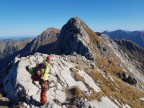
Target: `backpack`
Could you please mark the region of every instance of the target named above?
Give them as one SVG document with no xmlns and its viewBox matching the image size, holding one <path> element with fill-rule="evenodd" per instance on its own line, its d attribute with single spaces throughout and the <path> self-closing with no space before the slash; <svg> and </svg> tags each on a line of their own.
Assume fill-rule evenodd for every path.
<svg viewBox="0 0 144 108">
<path fill-rule="evenodd" d="M 46 69 L 46 65 L 43 63 L 39 63 L 41 64 L 36 64 L 36 66 L 34 70 L 34 74 L 37 76 L 40 76 L 38 75 L 42 76 L 44 73 Z M 41 71 L 40 72 L 40 73 L 37 72 Z"/>
<path fill-rule="evenodd" d="M 26 67 L 26 68 L 31 75 L 34 75 L 35 73 L 35 69 L 39 68 L 44 69 L 46 69 L 46 65 L 43 63 L 38 64 L 40 63 L 36 64 L 36 66 L 34 67 Z"/>
</svg>

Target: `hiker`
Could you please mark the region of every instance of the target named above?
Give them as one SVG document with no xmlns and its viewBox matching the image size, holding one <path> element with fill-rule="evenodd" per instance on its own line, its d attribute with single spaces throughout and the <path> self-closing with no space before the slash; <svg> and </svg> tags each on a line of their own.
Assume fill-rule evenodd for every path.
<svg viewBox="0 0 144 108">
<path fill-rule="evenodd" d="M 37 65 L 39 66 L 36 66 L 34 70 L 34 74 L 32 76 L 33 83 L 35 84 L 34 81 L 39 81 L 39 83 L 41 87 L 41 100 L 40 100 L 42 105 L 46 104 L 47 100 L 46 93 L 47 95 L 48 83 L 48 78 L 50 70 L 50 63 L 49 65 L 51 57 L 52 56 L 48 56 L 44 62 L 40 64 Z"/>
</svg>

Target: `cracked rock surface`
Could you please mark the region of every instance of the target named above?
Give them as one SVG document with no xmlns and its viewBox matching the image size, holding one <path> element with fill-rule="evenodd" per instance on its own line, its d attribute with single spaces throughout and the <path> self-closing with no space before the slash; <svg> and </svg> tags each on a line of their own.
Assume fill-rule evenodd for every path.
<svg viewBox="0 0 144 108">
<path fill-rule="evenodd" d="M 80 69 L 76 69 L 76 64 L 70 61 L 74 60 L 79 59 L 81 55 L 67 56 L 64 55 L 60 56 L 56 55 L 52 55 L 51 67 L 51 71 L 49 77 L 49 87 L 47 95 L 47 98 L 50 105 L 54 108 L 62 108 L 72 105 L 82 108 L 87 108 L 92 106 L 96 106 L 94 103 L 89 101 L 85 98 L 78 98 L 74 96 L 72 96 L 70 92 L 69 94 L 66 90 L 71 88 L 76 87 L 82 91 L 88 93 L 86 94 L 92 95 L 92 93 L 88 87 L 85 85 L 88 84 L 96 93 L 101 92 L 101 90 L 99 87 L 93 80 L 85 71 Z M 26 96 L 24 102 L 23 101 L 24 106 L 29 107 L 39 107 L 40 95 L 40 90 L 37 86 L 33 85 L 31 78 L 31 74 L 26 70 L 26 66 L 31 65 L 29 66 L 34 67 L 37 63 L 41 63 L 48 56 L 45 54 L 37 53 L 34 55 L 15 59 L 15 63 L 10 70 L 9 73 L 4 80 L 4 90 L 7 95 L 8 98 L 16 102 L 23 99 L 23 96 Z M 76 70 L 77 70 L 77 74 L 79 74 L 84 80 L 84 82 L 79 80 L 78 82 L 73 76 L 72 73 L 72 68 Z M 114 104 L 110 107 L 116 106 L 111 100 L 110 102 Z M 84 62 L 90 62 L 85 60 L 85 58 L 81 59 L 86 61 Z M 83 66 L 85 65 L 80 65 Z M 66 103 L 68 104 L 63 104 Z"/>
</svg>

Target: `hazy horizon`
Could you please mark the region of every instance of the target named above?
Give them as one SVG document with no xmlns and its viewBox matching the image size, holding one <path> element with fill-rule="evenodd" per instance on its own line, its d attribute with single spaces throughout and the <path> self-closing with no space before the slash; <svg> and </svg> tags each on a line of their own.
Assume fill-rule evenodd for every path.
<svg viewBox="0 0 144 108">
<path fill-rule="evenodd" d="M 28 39 L 32 39 L 38 36 L 33 36 L 27 35 L 25 36 L 0 36 L 0 40 L 17 40 Z"/>
<path fill-rule="evenodd" d="M 37 35 L 24 35 L 10 36 L 0 36 L 0 40 L 8 40 L 6 39 L 10 40 L 8 39 L 12 40 L 10 39 L 14 40 L 18 40 L 26 38 L 34 38 L 40 35 L 40 34 L 45 30 L 41 31 L 42 32 Z M 139 31 L 144 32 L 144 30 L 134 30 L 132 31 L 128 30 L 116 29 L 119 30 L 120 30 L 128 32 Z M 106 32 L 111 32 L 116 31 L 116 30 L 103 30 L 105 31 L 101 31 L 101 32 L 108 31 Z M 99 32 L 100 31 L 93 31 L 95 32 Z"/>
</svg>

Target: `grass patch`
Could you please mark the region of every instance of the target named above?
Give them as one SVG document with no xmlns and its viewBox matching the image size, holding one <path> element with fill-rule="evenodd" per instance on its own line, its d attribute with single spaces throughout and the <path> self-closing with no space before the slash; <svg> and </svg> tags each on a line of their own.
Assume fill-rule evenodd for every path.
<svg viewBox="0 0 144 108">
<path fill-rule="evenodd" d="M 92 40 L 96 40 L 98 43 L 100 40 L 100 39 L 96 33 L 89 28 L 85 22 L 81 21 L 82 23 L 81 24 L 84 28 L 87 33 L 90 37 L 91 41 L 90 43 L 94 41 Z"/>
<path fill-rule="evenodd" d="M 107 71 L 110 72 L 111 72 L 115 74 L 116 73 L 122 73 L 124 71 L 118 66 L 117 66 L 113 63 L 112 63 L 108 66 Z"/>
<path fill-rule="evenodd" d="M 144 97 L 144 92 L 141 91 L 133 86 L 130 85 L 125 83 L 114 76 L 111 77 L 113 78 L 115 82 L 113 82 L 110 80 L 105 79 L 100 73 L 96 72 L 96 70 L 95 70 L 91 72 L 93 74 L 89 74 L 94 80 L 96 83 L 98 79 L 100 83 L 100 88 L 102 89 L 103 95 L 104 95 L 108 96 L 112 101 L 114 97 L 115 98 L 121 103 L 130 105 L 133 108 L 142 108 L 144 106 L 144 102 L 143 104 L 139 99 L 139 98 Z"/>
<path fill-rule="evenodd" d="M 88 75 L 92 77 L 95 82 L 95 83 L 99 84 L 100 89 L 101 87 L 102 92 L 97 93 L 93 92 L 91 96 L 88 96 L 83 93 L 83 91 L 79 90 L 79 92 L 82 92 L 77 96 L 83 96 L 87 98 L 88 100 L 92 100 L 97 99 L 99 102 L 102 96 L 106 96 L 110 99 L 116 104 L 120 107 L 122 107 L 113 100 L 116 99 L 121 105 L 123 104 L 127 104 L 131 106 L 133 108 L 143 108 L 144 104 L 144 103 L 140 101 L 140 98 L 144 97 L 144 92 L 142 91 L 141 91 L 135 87 L 128 84 L 122 81 L 118 78 L 115 76 L 117 72 L 120 73 L 125 71 L 130 72 L 120 59 L 113 54 L 112 53 L 112 58 L 113 58 L 110 63 L 106 57 L 101 57 L 101 56 L 96 58 L 96 65 L 97 65 L 99 69 L 103 70 L 103 69 L 107 71 L 114 81 L 110 80 L 107 78 L 106 78 L 99 72 L 94 68 L 95 69 L 90 69 L 88 65 L 87 63 L 87 65 L 84 63 L 80 63 L 81 65 L 82 66 L 78 67 L 77 66 L 72 70 L 71 71 L 75 80 L 78 81 L 82 81 L 90 90 L 95 91 L 87 85 L 82 77 L 78 74 L 78 70 L 81 69 L 79 70 L 83 69 Z M 82 64 L 85 64 L 84 66 L 84 68 Z"/>
<path fill-rule="evenodd" d="M 104 70 L 105 70 L 110 73 L 114 75 L 116 75 L 118 73 L 123 73 L 125 69 L 126 72 L 130 72 L 129 71 L 125 65 L 124 66 L 124 62 L 123 64 L 120 59 L 113 54 L 112 53 L 112 58 L 114 59 L 110 60 L 106 57 L 102 57 L 96 58 L 97 62 L 96 65 L 97 65 L 99 69 Z"/>
</svg>

